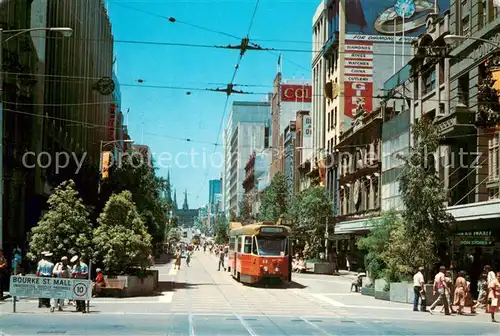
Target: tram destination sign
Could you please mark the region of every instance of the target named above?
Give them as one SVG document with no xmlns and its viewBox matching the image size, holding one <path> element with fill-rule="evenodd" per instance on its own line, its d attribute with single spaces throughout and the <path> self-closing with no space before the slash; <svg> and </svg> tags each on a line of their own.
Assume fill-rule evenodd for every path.
<svg viewBox="0 0 500 336">
<path fill-rule="evenodd" d="M 92 284 L 91 280 L 79 279 L 50 278 L 31 276 L 11 276 L 10 281 L 10 295 L 16 297 L 27 297 L 50 298 L 59 299 L 82 300 L 90 300 L 92 296 Z"/>
<path fill-rule="evenodd" d="M 284 228 L 280 227 L 262 227 L 261 229 L 260 227 L 260 232 L 263 233 L 282 233 L 284 232 Z"/>
</svg>

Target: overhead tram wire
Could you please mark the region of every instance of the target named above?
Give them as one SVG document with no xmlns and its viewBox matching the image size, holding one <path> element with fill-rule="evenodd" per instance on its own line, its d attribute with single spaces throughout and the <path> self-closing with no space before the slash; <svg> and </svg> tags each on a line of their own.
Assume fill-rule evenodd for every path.
<svg viewBox="0 0 500 336">
<path fill-rule="evenodd" d="M 4 108 L 4 111 L 11 113 L 24 115 L 50 120 L 54 120 L 67 122 L 72 125 L 66 125 L 66 127 L 71 127 L 78 126 L 90 128 L 115 129 L 110 126 L 100 124 L 96 124 L 77 120 L 73 119 L 50 116 L 46 114 L 41 114 L 23 111 L 16 110 L 8 108 Z M 174 140 L 193 143 L 206 144 L 215 146 L 219 147 L 223 145 L 217 142 L 212 142 L 187 138 L 176 137 L 148 132 L 145 135 L 158 137 L 166 139 Z M 341 146 L 337 146 L 337 149 L 341 149 L 356 148 L 371 145 L 368 143 L 364 144 L 346 145 Z M 473 137 L 477 137 L 477 134 L 464 134 L 462 135 L 448 136 L 445 138 L 449 139 Z M 485 137 L 494 134 L 494 133 L 486 133 L 481 136 Z M 315 149 L 312 147 L 304 147 L 300 149 Z M 243 146 L 241 147 L 248 148 L 252 146 Z M 268 147 L 269 149 L 273 149 L 273 147 Z"/>
<path fill-rule="evenodd" d="M 217 144 L 221 135 L 223 129 L 223 125 L 229 101 L 230 93 L 229 89 L 231 89 L 233 85 L 235 78 L 244 55 L 249 46 L 248 47 L 249 37 L 250 33 L 255 20 L 256 15 L 260 0 L 256 0 L 256 4 L 255 5 L 247 32 L 246 37 L 241 40 L 240 49 L 240 54 L 236 65 L 230 82 L 228 85 L 228 93 L 225 100 L 224 109 L 220 120 L 219 127 L 211 156 L 214 154 L 217 149 Z M 205 184 L 208 180 L 209 170 L 207 169 L 204 179 L 203 178 L 204 182 L 201 184 L 200 189 L 197 194 L 196 199 L 199 199 L 200 196 Z"/>
</svg>

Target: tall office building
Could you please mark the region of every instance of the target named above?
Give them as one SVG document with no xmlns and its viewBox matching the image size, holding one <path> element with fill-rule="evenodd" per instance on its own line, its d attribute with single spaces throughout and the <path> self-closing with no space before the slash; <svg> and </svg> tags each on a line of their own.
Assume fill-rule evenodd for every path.
<svg viewBox="0 0 500 336">
<path fill-rule="evenodd" d="M 232 109 L 224 132 L 223 141 L 224 158 L 223 179 L 223 197 L 224 211 L 228 216 L 233 215 L 237 215 L 239 211 L 239 204 L 243 199 L 244 192 L 243 183 L 245 176 L 245 165 L 253 152 L 260 152 L 269 147 L 270 121 L 271 111 L 269 102 L 233 102 Z"/>
</svg>

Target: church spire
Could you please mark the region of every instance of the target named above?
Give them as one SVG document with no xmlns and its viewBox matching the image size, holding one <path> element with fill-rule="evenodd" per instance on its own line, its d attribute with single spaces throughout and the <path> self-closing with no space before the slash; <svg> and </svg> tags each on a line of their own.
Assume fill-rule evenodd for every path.
<svg viewBox="0 0 500 336">
<path fill-rule="evenodd" d="M 168 170 L 167 178 L 167 182 L 166 191 L 164 196 L 168 202 L 172 203 L 172 192 L 170 180 L 170 170 Z"/>
<path fill-rule="evenodd" d="M 176 190 L 174 188 L 174 192 L 173 205 L 175 210 L 179 209 L 178 208 L 177 201 L 176 193 Z"/>
<path fill-rule="evenodd" d="M 187 188 L 184 193 L 184 199 L 183 208 L 181 209 L 185 210 L 189 210 L 188 202 L 187 197 Z"/>
</svg>

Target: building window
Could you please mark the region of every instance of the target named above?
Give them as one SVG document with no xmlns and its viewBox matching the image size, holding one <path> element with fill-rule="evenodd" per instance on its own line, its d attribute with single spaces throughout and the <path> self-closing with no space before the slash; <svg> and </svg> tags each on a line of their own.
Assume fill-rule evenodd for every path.
<svg viewBox="0 0 500 336">
<path fill-rule="evenodd" d="M 429 71 L 425 74 L 424 75 L 423 79 L 424 85 L 423 92 L 422 92 L 424 95 L 435 89 L 436 83 L 436 74 L 435 70 L 431 70 L 433 71 Z"/>
<path fill-rule="evenodd" d="M 461 76 L 458 80 L 458 91 L 457 96 L 459 103 L 465 106 L 468 106 L 469 98 L 469 75 L 468 73 Z"/>
<path fill-rule="evenodd" d="M 499 169 L 500 171 L 500 143 L 499 136 L 500 135 L 496 134 L 493 138 L 489 140 L 489 176 L 490 180 L 495 180 L 499 178 L 500 174 Z"/>
<path fill-rule="evenodd" d="M 489 190 L 489 200 L 498 199 L 500 195 L 499 192 L 500 194 L 500 189 L 498 188 L 492 188 L 490 189 Z"/>
<path fill-rule="evenodd" d="M 464 36 L 468 36 L 470 32 L 470 19 L 468 14 L 466 17 L 462 18 L 461 25 L 461 35 Z"/>
<path fill-rule="evenodd" d="M 479 19 L 478 25 L 478 29 L 482 29 L 482 27 L 486 24 L 487 20 L 487 5 L 486 1 L 488 0 L 483 0 L 479 5 L 479 10 L 478 21 Z"/>
</svg>

